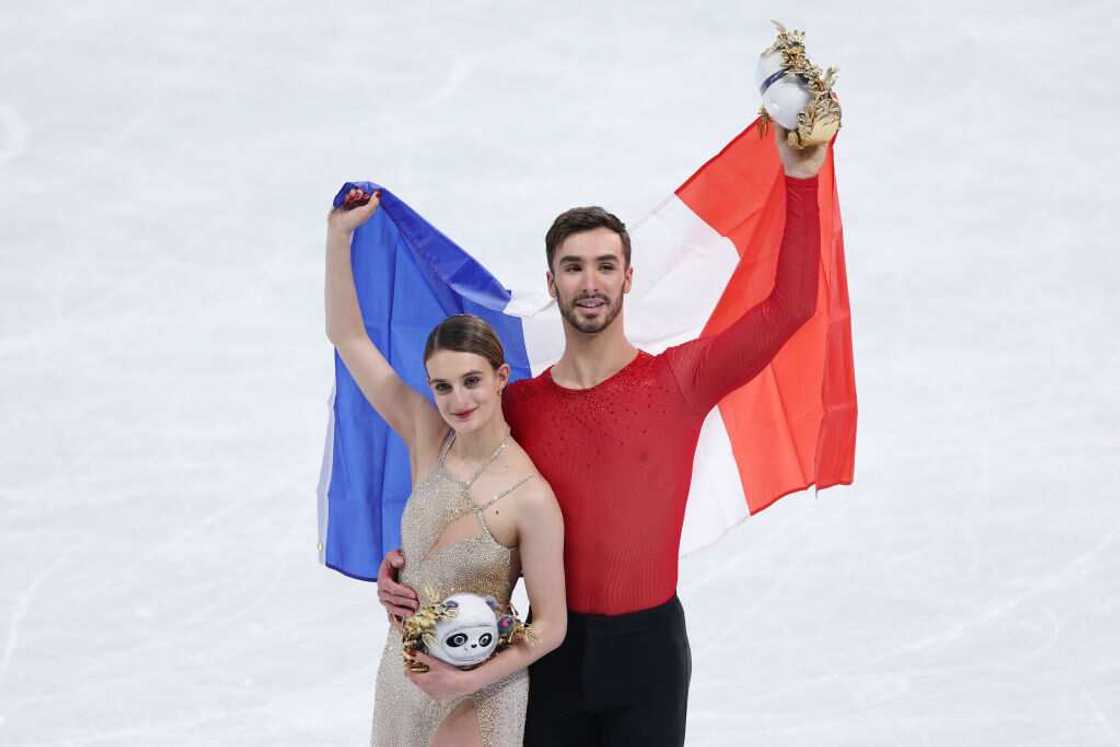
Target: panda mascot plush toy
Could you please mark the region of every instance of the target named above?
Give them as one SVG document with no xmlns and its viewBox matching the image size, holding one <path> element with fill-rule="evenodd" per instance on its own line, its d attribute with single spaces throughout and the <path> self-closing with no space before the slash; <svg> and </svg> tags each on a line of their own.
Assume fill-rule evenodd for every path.
<svg viewBox="0 0 1120 747">
<path fill-rule="evenodd" d="M 431 656 L 463 669 L 469 669 L 484 662 L 498 649 L 530 637 L 529 627 L 520 621 L 512 611 L 503 612 L 494 596 L 466 592 L 453 594 L 439 603 L 423 607 L 405 621 L 403 640 L 406 667 L 417 672 L 427 671 L 426 666 L 414 660 L 412 654 L 423 649 Z"/>
</svg>

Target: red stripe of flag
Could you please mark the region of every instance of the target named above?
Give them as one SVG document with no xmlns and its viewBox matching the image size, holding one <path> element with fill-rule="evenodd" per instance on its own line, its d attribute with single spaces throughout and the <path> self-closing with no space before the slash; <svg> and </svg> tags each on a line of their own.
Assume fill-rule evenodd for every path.
<svg viewBox="0 0 1120 747">
<path fill-rule="evenodd" d="M 819 176 L 822 243 L 818 304 L 815 316 L 790 339 L 766 369 L 719 404 L 732 447 L 751 514 L 756 513 L 783 496 L 815 484 L 820 489 L 853 481 L 857 411 L 842 227 L 831 150 Z M 718 233 L 733 241 L 741 259 L 701 336 L 718 333 L 768 295 L 773 285 L 785 214 L 784 180 L 772 134 L 760 138 L 757 120 L 679 188 L 675 194 Z"/>
</svg>

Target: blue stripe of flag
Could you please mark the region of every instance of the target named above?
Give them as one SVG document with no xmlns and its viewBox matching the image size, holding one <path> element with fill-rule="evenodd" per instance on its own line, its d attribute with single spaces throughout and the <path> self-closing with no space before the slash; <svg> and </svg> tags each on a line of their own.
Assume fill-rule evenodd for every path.
<svg viewBox="0 0 1120 747">
<path fill-rule="evenodd" d="M 512 295 L 481 265 L 388 190 L 371 182 L 346 182 L 332 201 L 337 208 L 354 186 L 370 192 L 381 189 L 381 204 L 370 221 L 355 232 L 352 245 L 352 267 L 362 315 L 370 339 L 407 383 L 430 398 L 422 356 L 426 338 L 435 325 L 451 314 L 473 313 L 487 320 L 499 334 L 515 380 L 531 375 L 520 319 L 501 313 Z M 352 577 L 373 581 L 383 553 L 400 546 L 400 518 L 411 487 L 409 462 L 406 445 L 369 405 L 336 352 L 332 462 L 326 504 L 323 560 L 327 566 Z"/>
</svg>

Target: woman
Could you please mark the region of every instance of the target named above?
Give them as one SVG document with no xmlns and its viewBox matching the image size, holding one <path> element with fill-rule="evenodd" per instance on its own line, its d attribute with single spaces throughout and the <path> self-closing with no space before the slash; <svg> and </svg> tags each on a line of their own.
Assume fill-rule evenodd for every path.
<svg viewBox="0 0 1120 747">
<path fill-rule="evenodd" d="M 423 354 L 435 405 L 401 379 L 370 341 L 363 325 L 352 275 L 350 254 L 352 233 L 376 211 L 380 197 L 352 190 L 346 204 L 357 207 L 333 210 L 328 219 L 326 274 L 327 335 L 366 398 L 409 447 L 413 489 L 402 519 L 402 547 L 407 561 L 401 579 L 420 593 L 422 607 L 464 590 L 494 597 L 505 606 L 518 576 L 523 574 L 534 615 L 531 641 L 514 644 L 468 672 L 420 653 L 416 658 L 430 669 L 424 673 L 404 672 L 400 620 L 393 619 L 377 677 L 372 745 L 521 745 L 528 688 L 527 666 L 559 645 L 565 636 L 566 618 L 563 567 L 563 521 L 555 496 L 523 450 L 511 439 L 501 406 L 501 393 L 511 375 L 495 332 L 481 319 L 468 315 L 451 316 L 432 331 Z"/>
</svg>

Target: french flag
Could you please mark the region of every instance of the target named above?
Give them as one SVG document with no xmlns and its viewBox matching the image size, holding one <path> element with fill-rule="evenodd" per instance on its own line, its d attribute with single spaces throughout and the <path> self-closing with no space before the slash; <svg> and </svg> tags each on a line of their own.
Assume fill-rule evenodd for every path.
<svg viewBox="0 0 1120 747">
<path fill-rule="evenodd" d="M 787 494 L 815 485 L 819 489 L 853 481 L 857 412 L 842 231 L 831 148 L 819 178 L 821 258 L 817 311 L 756 378 L 724 399 L 705 421 L 697 449 L 681 544 L 682 554 L 712 543 L 733 526 Z M 626 336 L 652 355 L 690 339 L 716 334 L 769 294 L 773 282 L 785 217 L 784 178 L 773 137 L 761 134 L 758 119 L 631 230 L 635 282 L 625 302 Z M 488 271 L 381 184 L 345 183 L 333 202 L 338 207 L 351 187 L 381 191 L 381 204 L 371 220 L 355 232 L 352 253 L 353 272 L 366 329 L 375 345 L 410 385 L 430 396 L 421 353 L 429 331 L 448 315 L 467 312 L 485 318 L 500 335 L 515 380 L 538 374 L 561 357 L 564 339 L 560 314 L 543 289 L 508 290 Z M 336 353 L 334 387 L 318 494 L 320 561 L 355 579 L 374 580 L 383 554 L 399 546 L 400 517 L 411 488 L 407 448 L 366 401 Z"/>
</svg>

